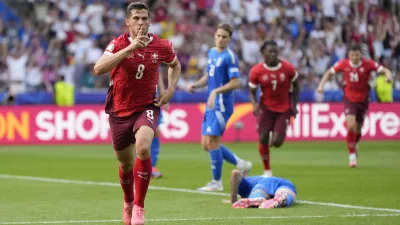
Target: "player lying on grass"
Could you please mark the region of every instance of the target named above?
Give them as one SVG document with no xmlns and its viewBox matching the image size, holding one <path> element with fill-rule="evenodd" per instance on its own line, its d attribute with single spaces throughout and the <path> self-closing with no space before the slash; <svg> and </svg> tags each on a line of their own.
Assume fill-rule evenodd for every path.
<svg viewBox="0 0 400 225">
<path fill-rule="evenodd" d="M 262 208 L 266 209 L 286 207 L 290 206 L 295 202 L 297 193 L 295 185 L 288 180 L 282 178 L 270 176 L 256 176 L 244 177 L 241 171 L 234 169 L 232 173 L 230 181 L 231 191 L 231 197 L 230 202 L 233 203 L 233 208 Z M 237 200 L 238 193 L 241 197 L 241 200 Z"/>
</svg>

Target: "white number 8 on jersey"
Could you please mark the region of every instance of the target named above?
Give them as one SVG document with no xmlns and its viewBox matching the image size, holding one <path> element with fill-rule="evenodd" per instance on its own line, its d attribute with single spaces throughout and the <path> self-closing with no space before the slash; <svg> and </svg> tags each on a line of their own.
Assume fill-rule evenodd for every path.
<svg viewBox="0 0 400 225">
<path fill-rule="evenodd" d="M 143 75 L 143 74 L 145 67 L 143 64 L 139 64 L 137 72 L 135 78 L 138 79 L 142 79 Z"/>
</svg>

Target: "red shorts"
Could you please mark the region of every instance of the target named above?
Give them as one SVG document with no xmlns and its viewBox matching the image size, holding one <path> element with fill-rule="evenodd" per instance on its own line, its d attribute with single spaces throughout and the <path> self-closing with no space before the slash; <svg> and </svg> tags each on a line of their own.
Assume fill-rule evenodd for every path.
<svg viewBox="0 0 400 225">
<path fill-rule="evenodd" d="M 259 106 L 259 114 L 257 118 L 258 124 L 258 130 L 260 134 L 272 131 L 281 135 L 286 135 L 286 131 L 290 122 L 290 118 L 293 114 L 291 108 L 284 112 L 275 112 L 270 110 L 265 106 L 261 103 Z"/>
<path fill-rule="evenodd" d="M 368 98 L 366 101 L 362 102 L 352 102 L 350 101 L 346 98 L 344 98 L 345 114 L 346 115 L 354 115 L 356 118 L 356 122 L 360 124 L 363 124 L 366 114 L 367 116 L 368 110 L 368 103 L 369 105 Z"/>
<path fill-rule="evenodd" d="M 132 143 L 135 143 L 135 134 L 138 129 L 142 126 L 147 126 L 151 128 L 155 131 L 158 125 L 158 120 L 160 113 L 160 108 L 153 105 L 148 105 L 144 110 L 136 112 L 129 116 L 123 117 L 119 117 L 109 116 L 109 122 L 112 140 L 113 146 L 115 151 L 120 151 L 127 147 Z"/>
</svg>

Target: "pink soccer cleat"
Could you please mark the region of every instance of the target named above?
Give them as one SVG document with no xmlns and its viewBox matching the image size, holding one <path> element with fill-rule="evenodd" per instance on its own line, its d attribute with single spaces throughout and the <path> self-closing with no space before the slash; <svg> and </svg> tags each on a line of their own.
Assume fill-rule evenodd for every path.
<svg viewBox="0 0 400 225">
<path fill-rule="evenodd" d="M 123 219 L 124 225 L 131 225 L 132 213 L 133 206 L 133 202 L 128 203 L 124 202 L 123 213 Z"/>
<path fill-rule="evenodd" d="M 160 178 L 162 177 L 162 173 L 155 167 L 152 167 L 152 178 L 157 178 L 155 179 Z"/>
<path fill-rule="evenodd" d="M 133 207 L 132 214 L 131 225 L 144 225 L 145 223 L 145 219 L 144 215 L 145 211 L 142 207 L 135 205 Z"/>
<path fill-rule="evenodd" d="M 257 198 L 253 199 L 243 198 L 234 203 L 232 207 L 235 208 L 250 208 L 254 207 L 256 208 L 260 206 L 265 200 L 264 198 Z"/>
<path fill-rule="evenodd" d="M 283 207 L 283 206 L 285 203 L 287 198 L 287 194 L 285 193 L 280 193 L 282 194 L 278 194 L 273 198 L 265 201 L 261 204 L 260 204 L 259 208 L 269 209 L 274 208 L 278 208 Z"/>
</svg>

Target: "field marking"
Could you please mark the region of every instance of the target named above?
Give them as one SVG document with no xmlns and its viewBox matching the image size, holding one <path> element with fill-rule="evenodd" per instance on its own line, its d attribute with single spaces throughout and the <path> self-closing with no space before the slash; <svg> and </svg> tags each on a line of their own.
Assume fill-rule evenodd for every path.
<svg viewBox="0 0 400 225">
<path fill-rule="evenodd" d="M 363 217 L 396 217 L 400 216 L 400 214 L 346 214 L 344 215 L 316 215 L 294 216 L 265 216 L 243 217 L 222 217 L 210 218 L 212 217 L 206 218 L 186 218 L 164 219 L 148 219 L 145 221 L 152 222 L 174 222 L 195 221 L 203 221 L 222 220 L 226 221 L 233 220 L 245 220 L 268 219 L 301 219 L 324 218 L 340 218 Z M 0 225 L 13 225 L 36 224 L 74 224 L 97 223 L 119 223 L 123 220 L 113 219 L 115 220 L 80 220 L 58 221 L 37 221 L 15 222 L 1 222 L 0 220 Z"/>
<path fill-rule="evenodd" d="M 117 183 L 107 182 L 84 181 L 61 179 L 49 178 L 26 176 L 21 176 L 4 174 L 0 174 L 0 179 L 9 179 L 26 180 L 46 182 L 60 183 L 71 184 L 92 185 L 99 186 L 109 186 L 118 187 L 121 185 Z M 400 213 L 400 209 L 383 208 L 360 206 L 334 203 L 324 202 L 319 202 L 302 200 L 298 200 L 295 202 L 302 204 L 319 205 L 335 207 L 343 208 L 358 209 L 367 210 L 382 211 L 389 212 Z M 150 186 L 149 189 L 153 190 L 157 190 L 177 192 L 189 193 L 209 195 L 224 196 L 230 196 L 226 193 L 216 192 L 200 192 L 196 190 L 185 189 L 179 188 L 174 188 L 154 186 Z"/>
</svg>

